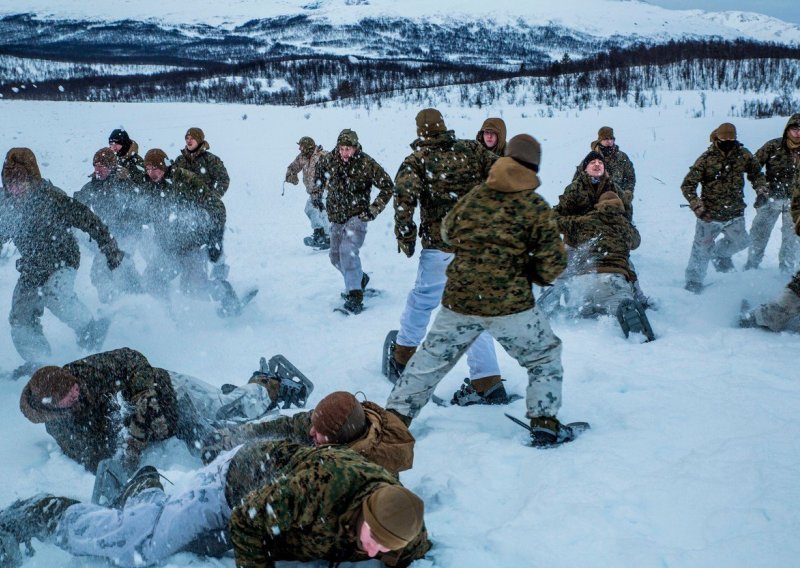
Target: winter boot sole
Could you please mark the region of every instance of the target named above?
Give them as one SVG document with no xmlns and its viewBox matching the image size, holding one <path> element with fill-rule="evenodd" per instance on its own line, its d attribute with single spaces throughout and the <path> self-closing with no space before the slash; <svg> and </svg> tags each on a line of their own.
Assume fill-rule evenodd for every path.
<svg viewBox="0 0 800 568">
<path fill-rule="evenodd" d="M 620 303 L 616 315 L 625 337 L 629 337 L 630 333 L 641 333 L 646 337 L 648 342 L 655 340 L 655 336 L 644 309 L 639 303 L 634 300 L 627 299 Z"/>
<path fill-rule="evenodd" d="M 297 385 L 298 391 L 302 391 L 301 386 L 305 386 L 305 396 L 298 396 L 293 402 L 300 408 L 304 408 L 308 398 L 314 389 L 314 383 L 309 379 L 287 359 L 283 355 L 279 354 L 272 357 L 268 362 L 262 357 L 260 361 L 260 370 L 272 376 L 276 376 L 283 380 Z M 286 401 L 283 408 L 289 408 L 288 403 Z"/>
<path fill-rule="evenodd" d="M 396 339 L 398 334 L 398 330 L 390 330 L 387 334 L 383 345 L 382 358 L 382 371 L 383 375 L 391 380 L 391 372 L 390 363 L 394 356 L 394 347 L 396 343 Z M 392 383 L 396 382 L 396 376 L 395 379 Z"/>
</svg>

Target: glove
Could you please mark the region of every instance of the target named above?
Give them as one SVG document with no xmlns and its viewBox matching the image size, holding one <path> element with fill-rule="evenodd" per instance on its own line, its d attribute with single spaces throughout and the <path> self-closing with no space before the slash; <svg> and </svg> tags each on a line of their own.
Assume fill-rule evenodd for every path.
<svg viewBox="0 0 800 568">
<path fill-rule="evenodd" d="M 766 191 L 758 191 L 756 197 L 754 204 L 754 208 L 758 209 L 766 204 L 769 200 L 768 196 Z"/>
<path fill-rule="evenodd" d="M 105 253 L 108 268 L 112 271 L 116 269 L 122 262 L 125 256 L 124 252 L 115 246 L 110 250 Z"/>
<path fill-rule="evenodd" d="M 293 185 L 297 185 L 299 183 L 299 179 L 297 175 L 297 174 L 286 175 L 285 181 Z"/>
<path fill-rule="evenodd" d="M 706 208 L 704 206 L 702 200 L 698 199 L 692 209 L 698 219 L 705 221 L 709 219 Z"/>
<path fill-rule="evenodd" d="M 207 250 L 208 258 L 212 263 L 216 263 L 220 258 L 222 254 L 222 247 L 220 243 L 216 243 L 208 246 Z"/>
<path fill-rule="evenodd" d="M 312 206 L 320 211 L 324 211 L 324 206 L 323 201 L 321 196 L 314 196 L 311 198 L 311 202 Z"/>
<path fill-rule="evenodd" d="M 358 216 L 359 219 L 365 222 L 369 222 L 375 219 L 375 216 L 370 209 Z"/>
<path fill-rule="evenodd" d="M 407 241 L 398 240 L 398 252 L 403 252 L 409 259 L 413 256 L 415 249 L 415 240 L 411 240 Z"/>
</svg>

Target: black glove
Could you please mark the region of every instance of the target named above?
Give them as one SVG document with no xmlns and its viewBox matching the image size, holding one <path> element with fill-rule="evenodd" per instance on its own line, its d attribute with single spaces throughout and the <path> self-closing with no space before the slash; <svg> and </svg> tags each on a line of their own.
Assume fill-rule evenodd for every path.
<svg viewBox="0 0 800 568">
<path fill-rule="evenodd" d="M 311 198 L 311 202 L 312 206 L 320 211 L 324 211 L 324 206 L 323 201 L 321 196 L 315 196 Z"/>
<path fill-rule="evenodd" d="M 402 251 L 409 259 L 413 256 L 415 249 L 415 240 L 407 240 L 409 241 L 398 240 L 398 252 Z"/>
<path fill-rule="evenodd" d="M 369 222 L 375 219 L 375 216 L 370 209 L 367 211 L 359 215 L 359 219 L 365 222 Z"/>
<path fill-rule="evenodd" d="M 120 265 L 124 258 L 124 252 L 117 247 L 113 247 L 112 249 L 108 250 L 105 254 L 107 262 L 108 268 L 112 271 L 116 269 Z"/>
<path fill-rule="evenodd" d="M 213 263 L 216 263 L 222 255 L 222 248 L 221 244 L 212 244 L 208 246 L 207 252 L 209 260 Z"/>
</svg>

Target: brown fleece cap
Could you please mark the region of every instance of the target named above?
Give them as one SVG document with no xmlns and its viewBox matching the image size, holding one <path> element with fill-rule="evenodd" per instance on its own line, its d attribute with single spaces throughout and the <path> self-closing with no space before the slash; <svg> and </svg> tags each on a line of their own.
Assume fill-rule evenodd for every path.
<svg viewBox="0 0 800 568">
<path fill-rule="evenodd" d="M 606 191 L 600 195 L 596 204 L 595 208 L 599 210 L 614 208 L 624 211 L 624 203 L 616 193 L 612 191 Z"/>
<path fill-rule="evenodd" d="M 737 136 L 736 127 L 731 123 L 722 123 L 715 131 L 717 139 L 726 140 L 736 140 Z"/>
<path fill-rule="evenodd" d="M 205 136 L 203 130 L 198 127 L 191 127 L 186 131 L 185 137 L 191 137 L 195 140 L 200 144 L 205 141 Z"/>
<path fill-rule="evenodd" d="M 317 432 L 327 437 L 331 443 L 340 444 L 345 444 L 361 437 L 367 426 L 366 417 L 362 406 L 352 393 L 341 391 L 336 391 L 323 398 L 313 411 L 311 419 L 311 424 Z"/>
<path fill-rule="evenodd" d="M 149 150 L 145 155 L 144 160 L 145 167 L 149 166 L 154 169 L 159 169 L 163 171 L 167 171 L 167 164 L 168 156 L 163 150 L 157 148 Z"/>
<path fill-rule="evenodd" d="M 608 126 L 602 126 L 598 131 L 598 140 L 609 139 L 615 139 L 613 128 Z"/>
<path fill-rule="evenodd" d="M 115 152 L 108 147 L 104 147 L 99 150 L 94 154 L 93 161 L 93 165 L 99 165 L 111 168 L 115 167 L 117 164 L 117 156 Z"/>
<path fill-rule="evenodd" d="M 541 147 L 538 141 L 530 135 L 524 134 L 520 134 L 511 138 L 506 147 L 505 155 L 514 159 L 524 164 L 538 167 L 541 160 Z"/>
<path fill-rule="evenodd" d="M 61 367 L 55 366 L 46 366 L 36 370 L 21 394 L 20 407 L 24 415 L 30 420 L 35 423 L 45 422 L 58 416 L 54 413 L 47 413 L 48 410 L 56 408 L 56 404 L 69 394 L 70 390 L 77 381 L 76 377 Z"/>
<path fill-rule="evenodd" d="M 7 154 L 2 169 L 2 182 L 5 187 L 14 183 L 38 183 L 42 179 L 36 158 L 33 152 L 28 148 L 11 148 Z"/>
<path fill-rule="evenodd" d="M 424 503 L 417 495 L 402 486 L 383 483 L 363 501 L 362 510 L 365 522 L 369 525 L 373 538 L 379 543 L 391 550 L 399 550 L 408 545 L 419 533 L 423 524 Z"/>
<path fill-rule="evenodd" d="M 446 132 L 446 126 L 442 114 L 436 108 L 426 108 L 419 112 L 416 117 L 417 134 L 421 137 Z"/>
</svg>

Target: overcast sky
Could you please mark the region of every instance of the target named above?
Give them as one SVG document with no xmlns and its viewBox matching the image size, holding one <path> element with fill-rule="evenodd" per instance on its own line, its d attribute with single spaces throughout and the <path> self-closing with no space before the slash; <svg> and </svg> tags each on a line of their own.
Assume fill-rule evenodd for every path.
<svg viewBox="0 0 800 568">
<path fill-rule="evenodd" d="M 678 0 L 645 0 L 649 3 L 672 9 L 699 9 L 711 11 L 750 11 L 769 15 L 790 22 L 800 24 L 800 0 Z"/>
</svg>

